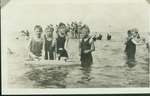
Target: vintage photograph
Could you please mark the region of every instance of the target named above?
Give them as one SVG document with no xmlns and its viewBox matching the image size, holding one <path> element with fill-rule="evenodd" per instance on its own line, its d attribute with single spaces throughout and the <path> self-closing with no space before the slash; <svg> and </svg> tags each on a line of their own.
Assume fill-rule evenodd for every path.
<svg viewBox="0 0 150 96">
<path fill-rule="evenodd" d="M 2 60 L 2 79 L 3 87 L 10 89 L 60 89 L 77 88 L 75 89 L 84 88 L 149 88 L 150 84 L 150 73 L 149 69 L 150 49 L 150 0 L 1 0 L 1 16 Z"/>
</svg>

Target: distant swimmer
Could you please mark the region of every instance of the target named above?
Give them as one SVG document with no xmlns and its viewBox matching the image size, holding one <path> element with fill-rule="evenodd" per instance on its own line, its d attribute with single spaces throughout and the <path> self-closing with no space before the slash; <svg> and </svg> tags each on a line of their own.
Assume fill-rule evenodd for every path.
<svg viewBox="0 0 150 96">
<path fill-rule="evenodd" d="M 107 40 L 111 40 L 111 34 L 109 33 L 107 33 Z"/>
<path fill-rule="evenodd" d="M 7 48 L 8 52 L 8 54 L 13 54 L 14 52 L 9 48 Z"/>
<path fill-rule="evenodd" d="M 98 34 L 97 40 L 102 40 L 102 35 L 100 34 Z"/>
</svg>

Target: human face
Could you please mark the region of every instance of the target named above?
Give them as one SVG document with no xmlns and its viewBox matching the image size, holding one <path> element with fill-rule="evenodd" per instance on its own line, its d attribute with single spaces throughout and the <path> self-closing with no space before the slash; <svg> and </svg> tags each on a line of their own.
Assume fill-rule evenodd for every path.
<svg viewBox="0 0 150 96">
<path fill-rule="evenodd" d="M 37 28 L 34 30 L 35 32 L 36 37 L 40 38 L 42 33 L 42 31 L 38 28 Z"/>
<path fill-rule="evenodd" d="M 87 37 L 89 33 L 87 28 L 84 28 L 81 30 L 80 37 L 83 38 Z"/>
<path fill-rule="evenodd" d="M 131 37 L 132 36 L 132 32 L 128 32 L 128 37 Z"/>
<path fill-rule="evenodd" d="M 137 33 L 136 32 L 132 32 L 133 37 L 136 37 L 137 35 Z"/>
<path fill-rule="evenodd" d="M 47 37 L 48 36 L 52 36 L 53 32 L 54 31 L 50 28 L 46 30 Z"/>
<path fill-rule="evenodd" d="M 65 28 L 60 28 L 58 31 L 59 35 L 63 36 L 62 35 L 64 36 L 65 34 L 65 30 L 66 32 Z"/>
</svg>

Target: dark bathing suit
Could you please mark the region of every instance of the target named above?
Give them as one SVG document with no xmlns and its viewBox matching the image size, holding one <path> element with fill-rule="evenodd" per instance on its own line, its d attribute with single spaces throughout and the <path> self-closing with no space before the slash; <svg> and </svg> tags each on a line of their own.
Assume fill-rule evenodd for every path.
<svg viewBox="0 0 150 96">
<path fill-rule="evenodd" d="M 66 41 L 66 37 L 64 36 L 65 37 L 60 37 L 58 34 L 57 43 L 57 53 L 60 55 L 58 59 L 60 60 L 61 57 L 68 57 L 68 55 L 66 49 L 64 47 Z M 61 48 L 62 48 L 62 50 L 58 50 Z"/>
<path fill-rule="evenodd" d="M 41 40 L 42 41 L 37 41 L 32 38 L 31 40 L 30 47 L 30 51 L 35 55 L 40 57 L 42 54 L 41 55 L 42 51 L 41 53 L 43 46 L 43 41 Z"/>
<path fill-rule="evenodd" d="M 90 66 L 93 62 L 93 60 L 91 52 L 87 53 L 84 53 L 85 50 L 90 50 L 91 48 L 91 44 L 89 44 L 89 42 L 90 38 L 89 37 L 87 41 L 84 41 L 84 39 L 82 39 L 81 44 L 81 56 L 80 61 L 81 59 L 81 65 L 84 67 Z"/>
<path fill-rule="evenodd" d="M 54 58 L 53 54 L 54 48 L 52 46 L 52 40 L 50 41 L 47 40 L 46 35 L 44 35 L 45 45 L 44 44 L 45 50 L 45 59 L 48 60 L 46 59 L 54 60 Z M 49 55 L 49 59 L 48 57 Z"/>
<path fill-rule="evenodd" d="M 136 49 L 136 45 L 132 42 L 132 39 L 130 39 L 129 41 L 128 39 L 125 50 L 128 60 L 134 60 L 135 58 Z"/>
</svg>

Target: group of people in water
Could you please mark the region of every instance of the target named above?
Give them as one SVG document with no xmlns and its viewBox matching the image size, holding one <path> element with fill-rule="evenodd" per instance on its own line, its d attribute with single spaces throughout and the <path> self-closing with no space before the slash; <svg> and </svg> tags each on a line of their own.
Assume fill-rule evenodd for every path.
<svg viewBox="0 0 150 96">
<path fill-rule="evenodd" d="M 75 21 L 74 23 L 73 21 L 69 24 L 70 23 L 65 24 L 66 26 L 66 35 L 70 36 L 68 37 L 74 39 L 79 39 L 80 37 L 80 30 L 83 25 L 83 23 L 81 21 L 77 22 Z M 99 32 L 95 32 L 93 35 L 93 39 L 96 41 L 97 40 L 102 40 L 103 35 Z M 21 36 L 27 37 L 25 38 L 28 40 L 30 36 L 30 34 L 29 30 L 21 30 L 20 32 Z M 109 31 L 107 34 L 107 38 L 106 36 L 107 40 L 111 40 L 111 34 Z M 60 26 L 56 24 L 56 26 L 55 26 L 51 24 L 49 25 L 51 26 L 55 29 L 53 30 L 58 30 L 56 29 Z M 19 39 L 19 37 L 16 37 L 16 39 Z"/>
<path fill-rule="evenodd" d="M 39 60 L 43 59 L 48 60 L 63 60 L 67 62 L 67 61 L 69 58 L 68 53 L 66 49 L 68 45 L 68 42 L 69 38 L 67 34 L 68 33 L 68 29 L 65 23 L 60 22 L 56 29 L 52 26 L 54 25 L 49 25 L 43 30 L 42 26 L 38 25 L 37 24 L 34 28 L 34 33 L 32 37 L 30 39 L 28 44 L 28 48 L 29 56 L 31 60 Z M 101 41 L 102 36 L 97 36 L 100 38 L 95 38 L 95 35 L 94 37 L 89 35 L 90 34 L 90 30 L 88 26 L 84 24 L 85 25 L 79 24 L 81 25 L 80 28 L 78 26 L 78 33 L 79 31 L 77 38 L 79 38 L 79 49 L 81 65 L 84 66 L 89 66 L 93 64 L 92 52 L 95 51 L 95 47 L 94 43 L 96 39 L 100 39 Z M 125 50 L 125 54 L 126 54 L 128 59 L 133 60 L 135 59 L 136 47 L 136 45 L 139 45 L 145 43 L 140 41 L 143 41 L 141 40 L 138 32 L 137 29 L 132 29 L 127 32 L 128 36 L 126 39 L 125 46 L 126 44 Z M 107 40 L 109 40 L 111 39 L 111 35 L 108 34 L 107 36 Z"/>
<path fill-rule="evenodd" d="M 69 57 L 68 56 L 68 52 L 67 54 L 66 48 L 68 44 L 69 37 L 67 35 L 67 28 L 65 24 L 60 22 L 56 30 L 55 31 L 52 25 L 48 25 L 43 32 L 43 28 L 39 25 L 36 25 L 34 28 L 34 33 L 32 37 L 30 39 L 28 45 L 29 56 L 31 60 L 39 60 L 43 58 L 43 59 L 48 60 L 54 60 L 54 59 L 67 61 Z M 87 25 L 83 25 L 80 29 L 80 38 L 82 38 L 78 41 L 80 41 L 79 46 L 81 64 L 84 66 L 89 65 L 91 65 L 93 60 L 92 59 L 92 54 L 91 54 L 95 49 L 93 37 L 92 39 L 90 35 L 89 37 L 90 31 L 90 30 L 88 26 Z M 54 32 L 56 33 L 54 36 Z M 54 53 L 55 51 L 55 55 Z"/>
</svg>

